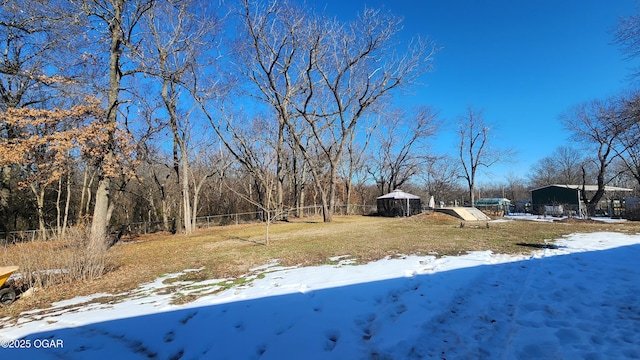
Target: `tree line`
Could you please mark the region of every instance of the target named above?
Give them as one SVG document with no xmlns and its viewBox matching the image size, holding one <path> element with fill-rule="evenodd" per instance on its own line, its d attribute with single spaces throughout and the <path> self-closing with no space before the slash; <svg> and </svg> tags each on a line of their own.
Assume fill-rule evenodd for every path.
<svg viewBox="0 0 640 360">
<path fill-rule="evenodd" d="M 478 172 L 512 156 L 512 150 L 493 148 L 482 111 L 469 106 L 456 121 L 459 138 L 458 148 L 448 154 L 436 154 L 428 145 L 446 123 L 431 104 L 403 109 L 396 100 L 424 80 L 440 47 L 428 38 L 402 36 L 402 20 L 385 10 L 365 8 L 349 20 L 339 20 L 296 1 L 246 0 L 218 3 L 189 0 L 4 0 L 0 17 L 0 143 L 0 232 L 55 227 L 62 236 L 69 226 L 87 226 L 90 246 L 104 249 L 110 224 L 150 221 L 162 222 L 165 230 L 191 234 L 197 215 L 261 210 L 267 215 L 266 226 L 287 211 L 310 204 L 321 204 L 324 221 L 331 221 L 336 204 L 371 203 L 376 197 L 399 187 L 445 202 L 475 200 Z M 546 181 L 608 184 L 628 176 L 639 181 L 637 95 L 630 93 L 610 100 L 579 105 L 562 117 L 574 136 L 575 142 L 588 148 L 575 157 L 567 147 L 540 161 L 533 170 L 533 183 Z M 520 197 L 529 183 L 517 177 L 507 183 L 514 197 Z M 568 165 L 572 178 L 561 179 Z M 623 31 L 617 37 L 625 44 Z"/>
</svg>

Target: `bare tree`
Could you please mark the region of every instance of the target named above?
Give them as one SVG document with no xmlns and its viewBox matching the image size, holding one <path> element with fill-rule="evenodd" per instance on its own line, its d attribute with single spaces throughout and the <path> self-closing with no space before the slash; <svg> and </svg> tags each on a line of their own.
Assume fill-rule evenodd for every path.
<svg viewBox="0 0 640 360">
<path fill-rule="evenodd" d="M 625 129 L 620 135 L 617 140 L 619 144 L 615 148 L 620 160 L 628 172 L 638 185 L 640 185 L 640 92 L 633 91 L 622 95 L 619 100 L 619 104 L 620 108 L 618 117 Z"/>
<path fill-rule="evenodd" d="M 296 217 L 303 217 L 303 208 L 305 204 L 307 192 L 307 188 L 310 184 L 309 175 L 309 165 L 300 154 L 300 150 L 289 137 L 288 142 L 291 153 L 291 158 L 288 163 L 290 167 L 288 170 L 291 186 L 292 195 L 294 199 L 293 203 L 294 203 L 296 210 Z M 302 147 L 307 148 L 309 144 L 306 144 Z"/>
<path fill-rule="evenodd" d="M 191 195 L 190 185 L 189 152 L 188 142 L 190 126 L 187 120 L 190 113 L 180 112 L 180 103 L 185 100 L 181 90 L 185 88 L 191 89 L 197 81 L 198 68 L 207 66 L 211 58 L 206 52 L 214 45 L 219 23 L 215 9 L 210 4 L 197 1 L 160 2 L 148 11 L 145 23 L 149 33 L 147 48 L 152 56 L 142 56 L 141 61 L 145 64 L 144 71 L 158 79 L 160 83 L 160 94 L 172 136 L 173 144 L 172 150 L 175 178 L 180 187 L 182 195 L 182 214 L 185 234 L 190 235 L 193 230 Z"/>
<path fill-rule="evenodd" d="M 263 220 L 265 224 L 265 243 L 269 245 L 269 230 L 272 223 L 282 216 L 285 210 L 279 206 L 279 199 L 277 199 L 277 184 L 279 180 L 276 177 L 277 169 L 276 154 L 278 143 L 278 136 L 275 128 L 265 127 L 265 124 L 278 125 L 274 123 L 266 122 L 258 116 L 250 121 L 243 121 L 244 126 L 234 127 L 234 119 L 228 117 L 224 127 L 228 131 L 222 132 L 221 127 L 213 125 L 225 146 L 242 167 L 253 179 L 254 188 L 250 187 L 242 193 L 226 182 L 226 187 L 261 210 L 263 214 Z"/>
<path fill-rule="evenodd" d="M 586 203 L 589 216 L 595 215 L 596 206 L 604 194 L 605 187 L 611 179 L 606 177 L 608 167 L 617 156 L 616 144 L 621 135 L 625 132 L 626 126 L 619 121 L 617 103 L 613 97 L 603 101 L 595 100 L 577 105 L 567 113 L 561 116 L 563 124 L 567 130 L 571 132 L 573 140 L 583 145 L 589 156 L 592 156 L 593 162 L 596 167 L 596 178 L 597 190 L 589 200 L 583 188 L 581 192 L 582 200 Z M 582 167 L 583 178 L 582 185 L 586 184 L 586 166 Z"/>
<path fill-rule="evenodd" d="M 434 199 L 437 203 L 441 202 L 446 203 L 447 200 L 457 199 L 457 196 L 452 194 L 457 191 L 459 186 L 457 183 L 459 177 L 460 169 L 459 163 L 447 155 L 438 157 L 427 163 L 425 171 L 422 176 L 427 192 L 434 197 Z"/>
<path fill-rule="evenodd" d="M 192 191 L 191 193 L 192 197 L 191 220 L 191 231 L 195 231 L 197 223 L 197 217 L 199 209 L 201 191 L 206 183 L 213 179 L 217 179 L 220 181 L 225 178 L 228 169 L 232 166 L 233 162 L 228 154 L 223 151 L 221 146 L 219 152 L 214 151 L 214 146 L 206 146 L 196 152 L 193 160 L 190 162 L 195 165 L 190 167 L 190 175 Z"/>
<path fill-rule="evenodd" d="M 356 21 L 346 24 L 331 20 L 322 19 L 315 23 L 317 27 L 312 32 L 313 37 L 305 54 L 308 58 L 305 77 L 307 89 L 302 101 L 296 103 L 296 111 L 309 131 L 311 144 L 324 159 L 323 168 L 309 166 L 316 185 L 321 194 L 324 221 L 331 221 L 334 207 L 338 172 L 347 144 L 363 118 L 371 114 L 371 110 L 393 91 L 410 84 L 420 75 L 430 70 L 432 57 L 436 50 L 432 43 L 417 39 L 403 52 L 392 51 L 394 37 L 401 29 L 401 20 L 378 10 L 365 9 Z M 310 151 L 302 146 L 304 137 L 290 121 L 287 126 L 306 160 L 310 162 L 312 158 Z M 327 185 L 322 184 L 326 179 Z"/>
<path fill-rule="evenodd" d="M 294 115 L 293 104 L 295 98 L 305 92 L 308 87 L 303 78 L 306 63 L 304 58 L 309 39 L 309 17 L 301 7 L 287 1 L 265 1 L 243 0 L 240 15 L 243 26 L 243 35 L 237 40 L 235 53 L 239 59 L 239 70 L 251 83 L 257 92 L 247 89 L 248 92 L 263 102 L 276 114 L 275 119 L 278 125 L 275 130 L 277 135 L 275 144 L 276 178 L 276 200 L 278 209 L 282 209 L 284 199 L 285 161 L 286 126 Z"/>
<path fill-rule="evenodd" d="M 290 138 L 296 149 L 292 154 L 300 154 L 307 164 L 316 188 L 321 193 L 324 221 L 330 221 L 334 206 L 338 174 L 348 142 L 354 139 L 353 135 L 361 119 L 392 90 L 410 83 L 418 76 L 430 68 L 430 62 L 434 49 L 430 43 L 417 40 L 409 46 L 407 52 L 394 52 L 392 38 L 400 29 L 400 20 L 378 11 L 366 10 L 354 23 L 346 24 L 316 16 L 295 3 L 285 2 L 244 0 L 240 14 L 245 36 L 236 48 L 243 74 L 251 80 L 252 87 L 243 89 L 263 101 L 274 114 L 276 139 L 275 146 L 277 188 L 276 195 L 278 206 L 282 207 L 286 143 L 286 137 Z"/>
<path fill-rule="evenodd" d="M 545 186 L 551 184 L 567 184 L 576 185 L 582 183 L 582 168 L 586 160 L 584 154 L 579 150 L 572 147 L 564 146 L 559 146 L 553 151 L 551 155 L 545 157 L 537 161 L 532 168 L 531 181 L 533 186 L 538 187 Z"/>
<path fill-rule="evenodd" d="M 143 16 L 153 5 L 154 0 L 70 0 L 85 14 L 91 24 L 92 29 L 98 32 L 101 36 L 99 43 L 108 45 L 107 57 L 105 67 L 108 71 L 108 84 L 105 91 L 106 99 L 106 123 L 111 124 L 113 129 L 108 135 L 113 139 L 118 125 L 118 117 L 122 102 L 120 98 L 120 93 L 123 87 L 122 80 L 124 76 L 130 75 L 138 71 L 134 64 L 125 65 L 126 56 L 135 50 L 138 35 L 135 31 Z M 105 248 L 108 228 L 113 208 L 113 190 L 112 185 L 113 171 L 107 167 L 114 165 L 109 160 L 115 159 L 115 142 L 111 139 L 103 149 L 103 161 L 98 163 L 99 170 L 97 177 L 98 183 L 91 226 L 90 247 L 99 251 Z"/>
<path fill-rule="evenodd" d="M 512 150 L 508 149 L 498 149 L 491 147 L 490 140 L 491 127 L 484 120 L 481 111 L 478 111 L 469 106 L 466 110 L 466 114 L 458 118 L 459 150 L 459 159 L 463 171 L 461 177 L 466 181 L 468 188 L 471 207 L 475 205 L 475 192 L 477 175 L 479 170 L 483 169 L 487 169 L 499 162 L 507 160 L 512 154 Z"/>
<path fill-rule="evenodd" d="M 627 59 L 632 59 L 637 58 L 640 54 L 640 14 L 635 14 L 630 16 L 620 18 L 617 26 L 614 32 L 614 42 L 619 46 L 623 53 L 627 54 Z M 636 66 L 636 71 L 632 75 L 632 77 L 637 78 L 640 74 L 640 69 Z"/>
<path fill-rule="evenodd" d="M 382 123 L 375 132 L 372 148 L 373 152 L 367 167 L 369 173 L 375 180 L 381 195 L 400 187 L 425 168 L 426 164 L 436 157 L 428 155 L 428 142 L 436 133 L 438 127 L 437 120 L 438 113 L 432 107 L 422 107 L 411 111 L 412 115 L 397 109 L 384 116 Z"/>
<path fill-rule="evenodd" d="M 503 186 L 502 196 L 513 201 L 529 199 L 530 197 L 530 193 L 527 180 L 513 173 L 508 173 L 507 178 L 506 185 Z"/>
<path fill-rule="evenodd" d="M 353 139 L 347 142 L 345 165 L 342 168 L 341 176 L 345 183 L 345 197 L 344 202 L 347 207 L 347 214 L 353 213 L 350 207 L 352 204 L 352 197 L 354 185 L 354 180 L 357 187 L 362 184 L 368 176 L 366 172 L 366 151 L 370 143 L 375 126 L 367 130 L 363 136 L 363 141 L 358 142 Z M 357 133 L 353 132 L 352 136 L 357 136 Z"/>
</svg>

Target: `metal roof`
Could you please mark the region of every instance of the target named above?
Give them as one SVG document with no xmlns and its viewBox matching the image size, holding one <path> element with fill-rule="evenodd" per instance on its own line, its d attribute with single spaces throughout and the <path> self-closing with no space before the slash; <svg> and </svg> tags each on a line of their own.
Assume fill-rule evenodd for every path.
<svg viewBox="0 0 640 360">
<path fill-rule="evenodd" d="M 579 185 L 557 184 L 549 185 L 530 190 L 530 191 L 534 191 L 550 187 L 557 187 L 570 189 L 577 190 L 582 190 L 583 185 Z M 619 191 L 630 192 L 634 190 L 627 188 L 618 187 L 610 186 L 605 186 L 604 189 L 606 191 Z M 584 185 L 584 189 L 587 191 L 597 191 L 599 186 L 595 185 Z"/>
<path fill-rule="evenodd" d="M 396 189 L 389 193 L 379 197 L 376 199 L 420 199 L 420 196 L 415 195 L 401 191 L 400 189 Z"/>
</svg>

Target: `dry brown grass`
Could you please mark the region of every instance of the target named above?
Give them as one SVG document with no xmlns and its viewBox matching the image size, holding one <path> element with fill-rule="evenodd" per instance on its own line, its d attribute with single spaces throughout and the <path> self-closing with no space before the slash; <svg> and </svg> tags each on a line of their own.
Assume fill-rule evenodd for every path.
<svg viewBox="0 0 640 360">
<path fill-rule="evenodd" d="M 20 266 L 18 272 L 20 276 L 17 287 L 21 284 L 25 287 L 35 286 L 40 287 L 46 287 L 52 284 L 74 283 L 79 280 L 91 280 L 102 275 L 108 260 L 106 249 L 99 249 L 99 251 L 89 251 L 87 247 L 88 235 L 84 229 L 76 228 L 69 230 L 64 238 L 45 241 L 35 241 L 12 244 L 6 244 L 0 247 L 0 263 L 7 263 Z"/>
<path fill-rule="evenodd" d="M 151 281 L 165 274 L 179 272 L 185 269 L 202 268 L 197 276 L 201 278 L 234 278 L 247 273 L 252 268 L 277 258 L 281 265 L 309 266 L 328 263 L 331 256 L 348 255 L 360 264 L 398 254 L 421 254 L 456 255 L 475 250 L 491 250 L 497 253 L 529 253 L 535 246 L 571 233 L 579 232 L 612 231 L 635 233 L 640 232 L 640 223 L 609 224 L 598 222 L 576 221 L 549 223 L 518 221 L 491 223 L 489 227 L 484 223 L 460 225 L 461 221 L 444 214 L 434 213 L 405 218 L 389 218 L 358 216 L 339 216 L 331 223 L 322 223 L 321 218 L 299 219 L 275 224 L 270 226 L 271 244 L 264 246 L 264 226 L 260 224 L 233 225 L 202 230 L 189 237 L 166 234 L 146 235 L 123 241 L 109 250 L 110 271 L 97 280 L 77 282 L 45 287 L 32 297 L 21 299 L 8 307 L 0 308 L 0 316 L 15 316 L 22 311 L 45 307 L 53 302 L 77 296 L 103 292 L 116 294 L 136 288 L 140 284 Z M 19 256 L 5 249 L 3 265 L 21 265 Z"/>
</svg>

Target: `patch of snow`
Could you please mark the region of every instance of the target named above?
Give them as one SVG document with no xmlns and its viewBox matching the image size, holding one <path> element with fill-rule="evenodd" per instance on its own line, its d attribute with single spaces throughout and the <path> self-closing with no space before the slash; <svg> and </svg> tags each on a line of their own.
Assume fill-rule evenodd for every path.
<svg viewBox="0 0 640 360">
<path fill-rule="evenodd" d="M 178 290 L 199 287 L 213 292 L 190 303 L 178 305 L 172 303 L 173 294 L 162 291 L 170 287 L 162 282 L 171 274 L 139 288 L 110 304 L 91 303 L 91 298 L 73 299 L 46 310 L 21 314 L 18 325 L 1 320 L 0 345 L 20 344 L 6 341 L 18 339 L 33 344 L 30 349 L 3 349 L 4 357 L 38 359 L 137 358 L 285 359 L 292 358 L 335 359 L 374 358 L 506 358 L 605 358 L 628 359 L 640 357 L 640 270 L 636 264 L 640 255 L 640 235 L 602 232 L 566 236 L 526 255 L 508 255 L 479 251 L 460 256 L 426 256 L 404 255 L 355 266 L 325 266 L 276 269 L 277 262 L 254 269 L 248 276 L 260 273 L 249 285 L 220 290 L 213 281 L 172 284 Z M 43 345 L 43 339 L 64 345 L 46 348 L 32 346 L 39 340 Z M 330 261 L 342 261 L 347 258 L 341 257 Z"/>
</svg>

